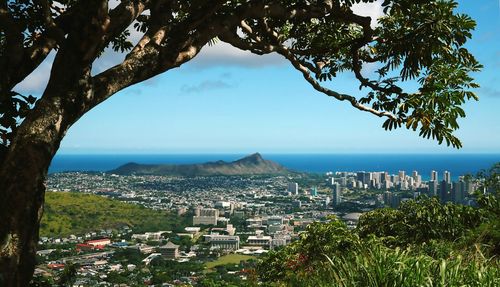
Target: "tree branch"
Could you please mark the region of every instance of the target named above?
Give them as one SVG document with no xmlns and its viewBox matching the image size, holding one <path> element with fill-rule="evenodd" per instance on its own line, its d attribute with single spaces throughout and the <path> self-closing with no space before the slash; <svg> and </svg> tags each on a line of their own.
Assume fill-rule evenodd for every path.
<svg viewBox="0 0 500 287">
<path fill-rule="evenodd" d="M 352 106 L 362 111 L 365 111 L 373 114 L 379 117 L 387 117 L 395 120 L 399 119 L 393 114 L 386 111 L 380 111 L 362 104 L 353 96 L 339 93 L 324 87 L 312 77 L 307 67 L 302 64 L 289 50 L 288 48 L 279 41 L 278 33 L 270 27 L 265 19 L 259 22 L 261 30 L 258 30 L 262 33 L 266 33 L 266 36 L 273 41 L 272 50 L 280 54 L 290 61 L 294 68 L 301 72 L 305 80 L 316 90 L 329 96 L 341 101 L 346 101 L 350 102 Z"/>
</svg>

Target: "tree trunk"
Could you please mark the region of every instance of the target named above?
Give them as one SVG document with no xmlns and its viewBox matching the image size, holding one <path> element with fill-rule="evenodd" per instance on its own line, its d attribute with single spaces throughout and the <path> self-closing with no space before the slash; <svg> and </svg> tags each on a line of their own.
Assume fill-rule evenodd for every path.
<svg viewBox="0 0 500 287">
<path fill-rule="evenodd" d="M 50 159 L 47 153 L 41 153 L 37 147 L 28 148 L 11 153 L 4 163 L 9 167 L 3 168 L 0 174 L 1 200 L 0 218 L 2 218 L 0 233 L 1 243 L 0 248 L 0 286 L 27 286 L 33 274 L 35 263 L 36 247 L 38 240 L 39 223 L 42 215 L 45 189 L 44 180 Z"/>
<path fill-rule="evenodd" d="M 57 76 L 54 85 L 49 84 L 42 98 L 30 115 L 25 119 L 17 131 L 4 160 L 0 165 L 0 286 L 27 286 L 32 277 L 36 262 L 36 248 L 40 221 L 42 216 L 45 191 L 45 182 L 49 166 L 68 128 L 88 109 L 84 102 L 92 92 L 92 87 L 89 83 L 90 74 L 89 72 L 73 85 L 59 85 L 65 79 Z"/>
</svg>

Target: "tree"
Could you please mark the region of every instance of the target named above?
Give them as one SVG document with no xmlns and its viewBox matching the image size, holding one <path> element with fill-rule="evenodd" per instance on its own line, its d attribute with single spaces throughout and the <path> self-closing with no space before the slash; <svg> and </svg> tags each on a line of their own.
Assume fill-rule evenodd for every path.
<svg viewBox="0 0 500 287">
<path fill-rule="evenodd" d="M 424 196 L 414 200 L 410 200 L 402 203 L 398 209 L 384 208 L 371 211 L 363 214 L 360 218 L 356 230 L 361 237 L 365 238 L 374 235 L 384 240 L 387 245 L 404 247 L 413 244 L 420 244 L 433 240 L 445 240 L 452 241 L 465 236 L 467 232 L 477 227 L 483 222 L 487 221 L 485 210 L 457 204 L 441 204 L 437 197 L 429 198 Z"/>
<path fill-rule="evenodd" d="M 277 53 L 285 57 L 314 89 L 337 100 L 346 101 L 355 108 L 387 119 L 382 126 L 388 130 L 403 127 L 419 131 L 421 136 L 458 147 L 462 145 L 452 132 L 458 128 L 457 119 L 466 115 L 459 105 L 470 99 L 477 99 L 471 88 L 477 87 L 469 74 L 480 69 L 479 62 L 463 47 L 476 23 L 468 16 L 455 13 L 457 3 L 451 0 L 386 0 L 382 3 L 384 14 L 373 27 L 374 19 L 354 14 L 352 5 L 374 0 L 124 0 L 111 10 L 107 0 L 7 0 L 0 2 L 0 157 L 0 211 L 2 222 L 0 229 L 0 267 L 4 286 L 26 286 L 34 269 L 39 223 L 43 211 L 44 183 L 50 162 L 67 130 L 85 113 L 120 90 L 180 66 L 194 58 L 204 46 L 222 41 L 259 55 Z M 38 99 L 15 92 L 13 88 L 30 74 L 52 51 L 56 52 L 49 81 L 42 95 Z M 349 95 L 329 89 L 322 83 L 342 72 L 351 72 L 360 82 L 360 95 Z M 127 53 L 123 62 L 96 75 L 91 74 L 92 65 L 106 47 Z M 127 39 L 130 26 L 145 34 L 134 47 Z M 367 64 L 377 67 L 375 78 L 365 75 L 362 69 Z M 415 82 L 419 88 L 415 91 L 404 90 L 407 82 Z"/>
</svg>

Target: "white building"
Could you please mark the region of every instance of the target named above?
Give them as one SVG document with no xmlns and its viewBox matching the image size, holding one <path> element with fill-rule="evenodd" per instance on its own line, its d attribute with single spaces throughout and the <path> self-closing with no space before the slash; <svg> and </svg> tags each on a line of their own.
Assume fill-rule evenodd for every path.
<svg viewBox="0 0 500 287">
<path fill-rule="evenodd" d="M 259 235 L 255 236 L 249 236 L 247 240 L 247 244 L 249 245 L 256 246 L 270 247 L 272 242 L 272 237 L 270 236 Z"/>
<path fill-rule="evenodd" d="M 444 171 L 444 176 L 443 180 L 447 182 L 445 183 L 451 184 L 451 173 L 447 171 Z"/>
<path fill-rule="evenodd" d="M 338 206 L 341 202 L 341 197 L 342 193 L 340 185 L 337 183 L 335 183 L 332 187 L 332 196 L 333 206 Z"/>
<path fill-rule="evenodd" d="M 239 244 L 240 240 L 239 236 L 221 235 L 205 235 L 204 237 L 206 242 L 210 242 L 211 249 L 233 250 L 238 250 L 239 248 Z"/>
<path fill-rule="evenodd" d="M 433 181 L 438 182 L 438 172 L 434 170 L 431 171 L 431 176 L 430 180 Z"/>
<path fill-rule="evenodd" d="M 217 209 L 205 208 L 206 209 L 197 208 L 195 211 L 195 216 L 193 216 L 193 225 L 217 225 L 217 223 L 219 216 L 219 212 Z"/>
</svg>

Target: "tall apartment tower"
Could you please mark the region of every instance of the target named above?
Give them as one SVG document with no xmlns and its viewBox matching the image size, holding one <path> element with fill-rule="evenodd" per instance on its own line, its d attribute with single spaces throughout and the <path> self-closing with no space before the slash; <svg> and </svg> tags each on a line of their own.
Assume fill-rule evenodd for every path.
<svg viewBox="0 0 500 287">
<path fill-rule="evenodd" d="M 413 179 L 416 180 L 417 180 L 418 175 L 418 171 L 413 171 L 412 174 Z"/>
<path fill-rule="evenodd" d="M 372 173 L 370 172 L 365 172 L 363 176 L 363 181 L 362 179 L 363 184 L 365 184 L 370 185 L 372 178 Z"/>
<path fill-rule="evenodd" d="M 341 202 L 341 189 L 340 184 L 336 183 L 332 186 L 333 193 L 332 191 L 332 193 L 333 205 L 334 207 L 339 205 Z"/>
<path fill-rule="evenodd" d="M 452 201 L 455 203 L 463 203 L 466 195 L 465 196 L 466 188 L 466 183 L 462 180 L 453 183 L 452 194 Z"/>
<path fill-rule="evenodd" d="M 406 177 L 405 175 L 405 171 L 400 171 L 398 172 L 399 178 L 400 181 L 404 181 Z"/>
<path fill-rule="evenodd" d="M 444 176 L 443 180 L 447 182 L 445 183 L 451 184 L 451 173 L 447 171 L 444 171 Z"/>
<path fill-rule="evenodd" d="M 435 196 L 439 196 L 438 191 L 438 182 L 436 180 L 432 180 L 430 181 L 429 182 L 429 195 L 430 197 Z"/>
<path fill-rule="evenodd" d="M 431 171 L 431 176 L 430 180 L 433 181 L 438 182 L 438 172 L 434 170 Z"/>
<path fill-rule="evenodd" d="M 442 180 L 440 183 L 439 192 L 439 198 L 442 203 L 444 203 L 452 200 L 451 195 L 451 191 L 452 187 L 451 183 L 447 183 L 446 180 Z"/>
<path fill-rule="evenodd" d="M 298 195 L 298 183 L 294 183 L 296 182 L 292 183 L 289 183 L 288 186 L 288 192 L 289 192 L 293 195 Z"/>
</svg>

